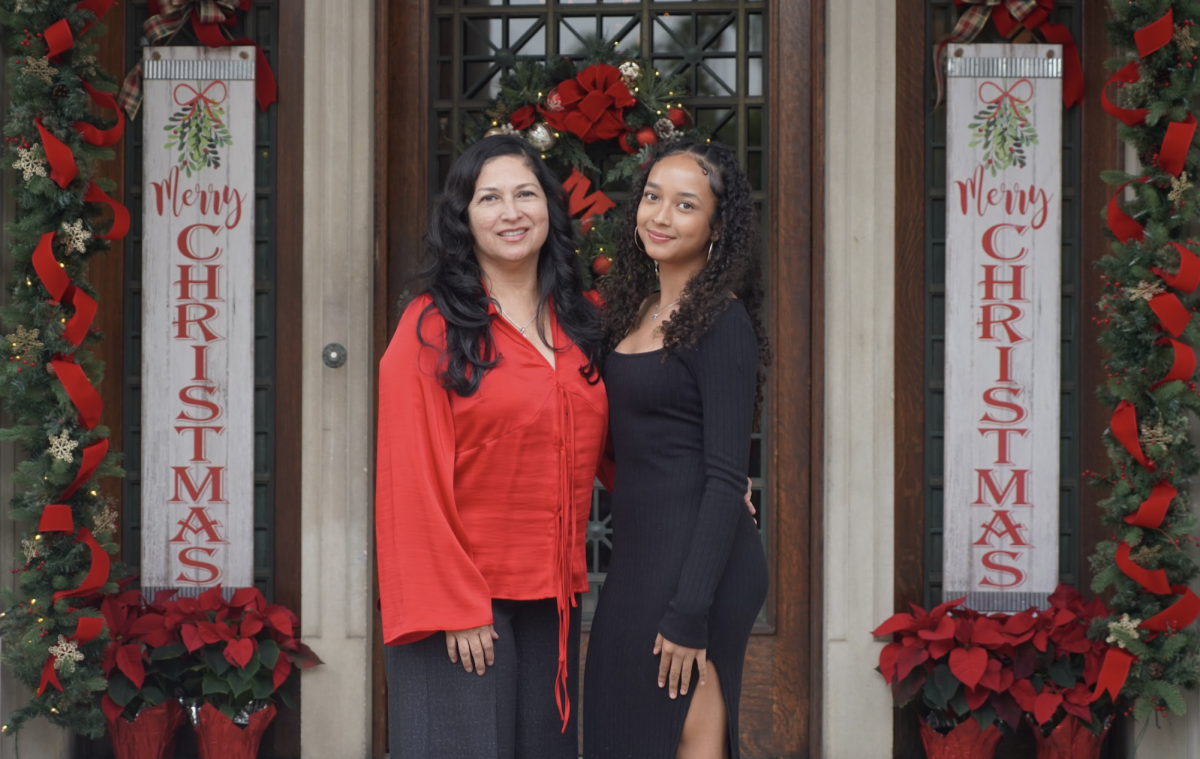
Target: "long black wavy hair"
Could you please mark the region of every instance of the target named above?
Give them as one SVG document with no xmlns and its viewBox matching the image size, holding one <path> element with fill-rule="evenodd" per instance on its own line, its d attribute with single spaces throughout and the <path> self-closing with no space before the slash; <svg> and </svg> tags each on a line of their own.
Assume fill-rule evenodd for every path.
<svg viewBox="0 0 1200 759">
<path fill-rule="evenodd" d="M 445 349 L 439 377 L 443 386 L 465 397 L 476 393 L 484 375 L 500 361 L 490 327 L 489 298 L 483 284 L 467 209 L 475 193 L 476 183 L 486 161 L 503 156 L 519 156 L 536 176 L 546 198 L 549 215 L 549 231 L 539 255 L 537 273 L 539 292 L 538 314 L 550 304 L 561 328 L 588 359 L 579 371 L 592 383 L 598 381 L 602 341 L 597 308 L 583 296 L 583 280 L 575 250 L 573 232 L 562 187 L 527 141 L 513 136 L 499 135 L 484 138 L 467 149 L 451 167 L 444 191 L 433 206 L 425 242 L 428 266 L 420 275 L 432 300 L 421 313 L 417 326 L 418 336 L 424 343 L 421 326 L 425 316 L 435 309 L 446 323 Z M 539 318 L 539 336 L 549 345 Z M 558 353 L 567 350 L 567 346 L 554 346 Z"/>
<path fill-rule="evenodd" d="M 650 173 L 660 159 L 678 154 L 693 157 L 707 176 L 717 204 L 709 225 L 719 233 L 706 266 L 686 284 L 676 313 L 662 326 L 664 346 L 669 352 L 694 345 L 729 305 L 729 293 L 735 294 L 749 312 L 757 338 L 759 353 L 756 398 L 756 418 L 762 401 L 766 367 L 773 359 L 762 317 L 763 295 L 759 226 L 749 183 L 733 151 L 719 143 L 680 139 L 660 144 L 644 169 L 628 201 L 610 271 L 601 280 L 599 289 L 606 306 L 603 312 L 604 349 L 612 350 L 638 323 L 643 305 L 658 284 L 654 261 L 635 244 L 637 213 Z"/>
</svg>

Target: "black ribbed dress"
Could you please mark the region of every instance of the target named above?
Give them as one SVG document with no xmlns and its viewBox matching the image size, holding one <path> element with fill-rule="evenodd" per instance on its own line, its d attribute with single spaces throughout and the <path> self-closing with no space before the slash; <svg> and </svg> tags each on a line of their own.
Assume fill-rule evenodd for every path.
<svg viewBox="0 0 1200 759">
<path fill-rule="evenodd" d="M 766 597 L 768 581 L 766 561 L 756 524 L 743 502 L 749 461 L 758 348 L 751 320 L 741 302 L 734 299 L 694 347 L 677 351 L 609 355 L 604 374 L 610 406 L 610 434 L 617 465 L 612 502 L 612 551 L 607 576 L 598 601 L 587 652 L 584 700 L 584 753 L 586 759 L 674 759 L 690 702 L 699 681 L 695 669 L 688 695 L 673 700 L 656 684 L 660 658 L 652 653 L 657 632 L 678 645 L 707 649 L 707 657 L 717 670 L 729 718 L 730 758 L 738 759 L 738 711 L 744 657 L 751 629 Z"/>
</svg>

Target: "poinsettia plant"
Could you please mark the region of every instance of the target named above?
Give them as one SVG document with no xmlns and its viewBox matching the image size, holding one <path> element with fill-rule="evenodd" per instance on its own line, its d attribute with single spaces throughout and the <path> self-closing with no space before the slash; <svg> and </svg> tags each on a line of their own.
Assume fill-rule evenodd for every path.
<svg viewBox="0 0 1200 759">
<path fill-rule="evenodd" d="M 184 649 L 177 630 L 167 625 L 165 604 L 177 591 L 159 591 L 152 601 L 147 601 L 138 590 L 129 590 L 118 594 L 105 596 L 100 606 L 111 637 L 101 666 L 109 684 L 102 700 L 102 710 L 108 719 L 114 720 L 121 716 L 133 721 L 142 708 L 156 706 L 177 696 L 185 665 L 181 658 Z M 121 585 L 126 586 L 132 578 Z"/>
<path fill-rule="evenodd" d="M 252 702 L 269 703 L 278 694 L 286 705 L 295 708 L 286 692 L 279 689 L 300 670 L 323 663 L 297 636 L 298 619 L 292 611 L 280 604 L 268 604 L 261 592 L 254 588 L 239 588 L 227 602 L 219 585 L 195 598 L 176 598 L 164 603 L 164 625 L 178 634 L 181 646 L 171 648 L 171 658 L 177 656 L 184 665 L 180 681 L 180 690 L 184 700 L 210 704 L 232 719 L 240 712 L 248 711 Z"/>
<path fill-rule="evenodd" d="M 1076 590 L 1062 585 L 1048 599 L 1048 608 L 1042 612 L 1034 608 L 1015 614 L 983 614 L 961 607 L 962 598 L 941 604 L 929 612 L 913 605 L 913 613 L 896 613 L 875 631 L 876 636 L 896 635 L 897 639 L 883 648 L 878 669 L 891 686 L 896 704 L 905 705 L 919 697 L 926 719 L 934 728 L 946 728 L 972 716 L 985 728 L 997 720 L 1016 731 L 1025 713 L 1046 733 L 1066 718 L 1075 717 L 1099 735 L 1116 709 L 1107 695 L 1093 702 L 1092 695 L 1109 642 L 1103 639 L 1107 611 L 1100 600 L 1085 602 Z"/>
</svg>

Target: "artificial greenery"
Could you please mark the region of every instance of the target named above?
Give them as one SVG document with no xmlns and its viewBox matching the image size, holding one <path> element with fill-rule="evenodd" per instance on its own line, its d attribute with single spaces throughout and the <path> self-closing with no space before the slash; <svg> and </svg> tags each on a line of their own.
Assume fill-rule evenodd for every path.
<svg viewBox="0 0 1200 759">
<path fill-rule="evenodd" d="M 98 161 L 113 159 L 113 151 L 87 145 L 73 126 L 77 122 L 97 123 L 83 81 L 104 92 L 115 92 L 117 82 L 96 64 L 94 40 L 105 32 L 90 12 L 77 9 L 77 0 L 1 0 L 0 11 L 4 50 L 8 51 L 8 93 L 12 99 L 4 129 L 10 166 L 21 161 L 26 168 L 17 172 L 14 190 L 18 218 L 7 226 L 9 252 L 13 258 L 8 303 L 0 315 L 14 337 L 0 347 L 0 392 L 11 421 L 0 437 L 24 452 L 13 478 L 16 490 L 8 517 L 25 524 L 25 554 L 17 557 L 17 591 L 4 588 L 0 630 L 3 640 L 3 665 L 18 679 L 35 691 L 53 643 L 75 632 L 80 616 L 99 617 L 98 598 L 51 600 L 55 591 L 78 588 L 93 564 L 89 548 L 68 533 L 36 533 L 38 519 L 47 504 L 64 503 L 70 506 L 76 529 L 89 528 L 105 551 L 115 553 L 113 511 L 95 489 L 95 478 L 123 475 L 116 454 L 108 454 L 93 478 L 66 501 L 60 498 L 79 470 L 81 450 L 109 435 L 103 425 L 87 431 L 78 421 L 79 414 L 57 378 L 47 370 L 50 358 L 73 356 L 94 386 L 102 380 L 103 364 L 86 347 L 101 337 L 93 330 L 78 350 L 62 337 L 65 320 L 73 316 L 71 307 L 53 302 L 35 271 L 30 259 L 43 233 L 68 229 L 81 219 L 83 232 L 106 231 L 110 222 L 97 222 L 101 207 L 83 200 L 90 181 L 111 192 L 115 186 L 96 177 Z M 40 716 L 83 735 L 98 736 L 105 730 L 98 699 L 107 686 L 101 665 L 108 637 L 106 632 L 80 649 L 84 659 L 57 672 L 63 691 L 50 687 L 9 714 L 4 731 L 16 731 L 31 718 Z M 79 234 L 74 251 L 61 234 L 54 244 L 54 253 L 75 286 L 92 297 L 97 296 L 87 279 L 88 262 L 108 246 L 94 236 Z M 48 177 L 35 120 L 40 117 L 45 128 L 72 149 L 80 173 L 64 190 Z M 74 34 L 74 45 L 53 61 L 46 60 L 47 46 L 38 32 L 65 18 Z M 77 445 L 70 461 L 52 455 L 49 439 L 63 434 Z M 121 568 L 115 561 L 102 592 L 115 592 Z M 38 331 L 35 341 L 20 339 Z"/>
<path fill-rule="evenodd" d="M 1190 415 L 1200 411 L 1194 381 L 1158 382 L 1171 367 L 1174 356 L 1148 300 L 1157 294 L 1174 292 L 1190 313 L 1200 307 L 1200 296 L 1170 289 L 1153 268 L 1175 273 L 1181 260 L 1172 242 L 1195 248 L 1186 231 L 1198 214 L 1197 194 L 1187 178 L 1200 176 L 1200 157 L 1190 149 L 1183 172 L 1177 178 L 1159 166 L 1159 152 L 1169 123 L 1184 121 L 1194 110 L 1200 91 L 1200 64 L 1195 57 L 1189 27 L 1200 18 L 1200 2 L 1193 0 L 1112 0 L 1108 39 L 1126 56 L 1113 62 L 1115 69 L 1138 59 L 1134 33 L 1174 11 L 1175 39 L 1140 61 L 1140 79 L 1116 92 L 1121 107 L 1148 109 L 1145 125 L 1119 127 L 1119 136 L 1136 150 L 1142 169 L 1137 173 L 1105 172 L 1105 182 L 1121 183 L 1133 180 L 1134 199 L 1124 210 L 1146 229 L 1143 237 L 1124 243 L 1114 239 L 1110 252 L 1098 264 L 1104 284 L 1098 321 L 1103 327 L 1100 343 L 1106 352 L 1106 383 L 1097 390 L 1101 402 L 1112 411 L 1123 400 L 1135 405 L 1141 448 L 1154 465 L 1154 472 L 1140 465 L 1109 431 L 1104 438 L 1112 466 L 1092 481 L 1110 489 L 1100 504 L 1105 524 L 1132 549 L 1131 559 L 1146 570 L 1164 570 L 1171 585 L 1188 584 L 1200 573 L 1188 549 L 1197 525 L 1186 490 L 1189 477 L 1200 471 L 1200 458 L 1189 439 Z M 1184 713 L 1183 691 L 1200 685 L 1200 659 L 1194 627 L 1153 635 L 1141 629 L 1122 641 L 1136 658 L 1122 692 L 1134 715 L 1143 719 L 1157 713 Z M 1169 608 L 1180 596 L 1152 594 L 1116 566 L 1117 541 L 1100 542 L 1090 560 L 1096 574 L 1092 589 L 1111 592 L 1109 626 L 1097 626 L 1097 635 L 1114 625 L 1121 615 L 1142 622 Z M 1161 527 L 1147 530 L 1124 521 L 1137 511 L 1156 483 L 1164 479 L 1178 490 Z M 1200 328 L 1192 318 L 1179 340 L 1200 347 Z"/>
</svg>

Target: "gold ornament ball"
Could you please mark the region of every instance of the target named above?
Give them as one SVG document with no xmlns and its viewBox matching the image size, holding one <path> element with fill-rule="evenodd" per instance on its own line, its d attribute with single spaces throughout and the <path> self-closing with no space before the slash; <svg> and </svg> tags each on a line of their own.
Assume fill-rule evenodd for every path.
<svg viewBox="0 0 1200 759">
<path fill-rule="evenodd" d="M 556 138 L 553 130 L 544 122 L 538 122 L 529 128 L 526 134 L 526 138 L 535 149 L 544 152 L 553 148 L 556 143 Z"/>
<path fill-rule="evenodd" d="M 504 129 L 500 127 L 494 127 L 485 131 L 485 137 L 489 137 L 494 136 L 501 135 L 505 133 Z"/>
</svg>

